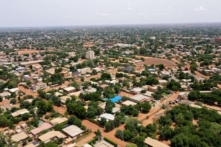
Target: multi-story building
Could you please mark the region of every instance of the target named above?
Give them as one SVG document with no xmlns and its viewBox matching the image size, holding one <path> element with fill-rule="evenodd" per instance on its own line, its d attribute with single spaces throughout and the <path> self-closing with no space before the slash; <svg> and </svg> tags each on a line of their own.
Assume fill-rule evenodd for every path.
<svg viewBox="0 0 221 147">
<path fill-rule="evenodd" d="M 89 50 L 89 51 L 86 52 L 86 58 L 89 59 L 94 59 L 95 55 L 94 51 Z"/>
</svg>

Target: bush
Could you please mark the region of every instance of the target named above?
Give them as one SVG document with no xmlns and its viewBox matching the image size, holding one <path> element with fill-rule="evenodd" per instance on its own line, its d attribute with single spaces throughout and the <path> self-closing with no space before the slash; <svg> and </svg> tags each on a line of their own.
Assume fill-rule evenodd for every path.
<svg viewBox="0 0 221 147">
<path fill-rule="evenodd" d="M 117 147 L 118 146 L 117 143 L 114 142 L 105 137 L 104 136 L 104 140 L 108 142 L 113 145 L 115 146 L 113 147 Z"/>
<path fill-rule="evenodd" d="M 16 104 L 16 99 L 14 98 L 10 100 L 11 105 L 12 104 Z"/>
</svg>

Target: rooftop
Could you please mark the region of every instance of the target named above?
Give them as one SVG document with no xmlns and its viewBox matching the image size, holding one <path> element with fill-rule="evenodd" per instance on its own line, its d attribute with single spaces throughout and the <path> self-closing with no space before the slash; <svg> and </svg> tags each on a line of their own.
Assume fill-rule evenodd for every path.
<svg viewBox="0 0 221 147">
<path fill-rule="evenodd" d="M 30 112 L 26 109 L 20 109 L 22 110 L 17 110 L 17 111 L 10 114 L 14 117 L 16 117 L 23 114 L 28 113 Z"/>
<path fill-rule="evenodd" d="M 32 130 L 31 131 L 32 134 L 35 135 L 36 135 L 41 132 L 48 129 L 52 128 L 52 125 L 48 123 L 44 123 L 39 126 L 39 127 Z"/>
<path fill-rule="evenodd" d="M 83 131 L 83 130 L 78 127 L 74 125 L 71 125 L 67 127 L 62 130 L 69 135 L 69 136 L 74 137 L 84 132 Z"/>
<path fill-rule="evenodd" d="M 160 142 L 160 141 L 153 139 L 149 137 L 147 137 L 144 142 L 146 144 L 152 147 L 169 147 L 169 146 L 165 144 Z"/>
<path fill-rule="evenodd" d="M 103 113 L 105 114 L 101 114 L 99 120 L 102 118 L 105 118 L 107 120 L 114 120 L 115 116 L 114 118 L 114 115 L 107 113 Z"/>
<path fill-rule="evenodd" d="M 60 117 L 56 118 L 50 121 L 51 124 L 54 125 L 62 123 L 68 120 L 66 117 Z"/>
<path fill-rule="evenodd" d="M 127 101 L 122 102 L 122 104 L 127 106 L 131 105 L 133 105 L 131 106 L 136 105 L 136 103 L 129 100 L 125 100 Z"/>
<path fill-rule="evenodd" d="M 66 136 L 60 132 L 58 131 L 49 131 L 51 132 L 47 132 L 46 134 L 40 136 L 39 139 L 43 142 L 47 141 L 55 137 L 60 138 L 65 138 Z"/>
<path fill-rule="evenodd" d="M 12 141 L 17 142 L 18 142 L 27 138 L 28 138 L 28 135 L 26 133 L 22 132 L 11 136 Z"/>
<path fill-rule="evenodd" d="M 64 90 L 66 91 L 70 91 L 75 90 L 75 87 L 69 86 L 71 87 L 65 87 Z"/>
</svg>

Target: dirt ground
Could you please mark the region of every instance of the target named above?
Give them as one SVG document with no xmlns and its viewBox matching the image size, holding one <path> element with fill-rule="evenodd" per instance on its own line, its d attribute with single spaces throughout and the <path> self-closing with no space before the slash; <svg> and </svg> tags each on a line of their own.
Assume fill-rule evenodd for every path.
<svg viewBox="0 0 221 147">
<path fill-rule="evenodd" d="M 164 66 L 166 66 L 168 68 L 174 68 L 178 66 L 172 61 L 171 60 L 158 58 L 146 57 L 144 62 L 140 62 L 136 64 L 136 66 L 137 68 L 142 67 L 146 64 L 147 65 L 152 65 L 152 64 L 156 65 L 160 64 L 164 64 Z"/>
<path fill-rule="evenodd" d="M 124 125 L 122 125 L 109 132 L 104 132 L 103 128 L 102 128 L 91 122 L 87 120 L 83 120 L 82 123 L 82 124 L 88 128 L 94 130 L 92 131 L 97 131 L 99 129 L 101 132 L 102 136 L 103 136 L 115 142 L 121 147 L 125 147 L 127 144 L 127 142 L 121 140 L 115 137 L 115 134 L 116 130 L 120 130 L 118 129 L 122 130 L 124 129 Z"/>
<path fill-rule="evenodd" d="M 54 111 L 63 115 L 64 115 L 67 110 L 67 108 L 62 106 L 60 107 L 58 107 L 54 105 L 53 107 Z"/>
<path fill-rule="evenodd" d="M 206 76 L 201 73 L 197 71 L 195 71 L 195 74 L 200 77 L 208 79 L 210 78 L 210 76 Z"/>
<path fill-rule="evenodd" d="M 18 55 L 29 54 L 43 52 L 39 50 L 38 50 L 24 49 L 23 50 L 19 50 L 17 51 Z"/>
<path fill-rule="evenodd" d="M 31 95 L 35 98 L 38 97 L 38 93 L 37 92 L 33 92 L 32 90 L 24 88 L 23 86 L 18 86 L 19 90 L 24 93 L 26 94 L 24 95 Z"/>
<path fill-rule="evenodd" d="M 129 93 L 122 91 L 118 94 L 122 97 L 124 96 L 128 97 L 132 97 L 133 95 Z"/>
<path fill-rule="evenodd" d="M 78 141 L 76 142 L 75 146 L 80 147 L 82 146 L 94 138 L 95 136 L 94 132 L 93 132 L 89 133 L 89 134 Z"/>
<path fill-rule="evenodd" d="M 145 126 L 152 123 L 156 120 L 161 116 L 164 115 L 165 109 L 162 109 L 161 106 L 164 105 L 168 105 L 169 101 L 173 101 L 176 100 L 179 94 L 179 92 L 175 93 L 174 93 L 171 95 L 164 101 L 158 104 L 153 108 L 151 109 L 149 113 L 145 114 L 140 113 L 138 117 L 138 120 L 142 121 L 142 125 Z M 148 116 L 148 120 L 147 118 Z"/>
</svg>

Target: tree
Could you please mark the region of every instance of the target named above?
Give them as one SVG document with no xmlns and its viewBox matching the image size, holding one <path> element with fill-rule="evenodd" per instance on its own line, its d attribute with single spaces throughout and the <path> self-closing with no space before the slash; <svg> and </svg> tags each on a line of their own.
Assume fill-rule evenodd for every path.
<svg viewBox="0 0 221 147">
<path fill-rule="evenodd" d="M 188 95 L 188 99 L 190 100 L 194 100 L 192 101 L 199 99 L 201 96 L 200 92 L 196 90 L 191 91 Z"/>
<path fill-rule="evenodd" d="M 23 121 L 25 121 L 29 119 L 30 115 L 29 113 L 26 113 L 21 116 Z"/>
<path fill-rule="evenodd" d="M 111 80 L 112 79 L 110 74 L 108 73 L 102 73 L 101 78 L 101 80 Z"/>
<path fill-rule="evenodd" d="M 120 140 L 124 140 L 124 132 L 121 130 L 117 130 L 115 134 L 116 137 L 122 139 Z"/>
<path fill-rule="evenodd" d="M 144 143 L 145 137 L 141 136 L 136 136 L 133 140 L 134 143 L 139 147 L 143 147 L 144 145 Z"/>
<path fill-rule="evenodd" d="M 114 106 L 114 103 L 111 101 L 109 99 L 106 103 L 105 107 L 105 111 L 108 113 L 112 113 L 112 110 Z"/>
<path fill-rule="evenodd" d="M 165 68 L 164 64 L 159 64 L 155 66 L 159 68 L 159 70 L 163 70 Z"/>
<path fill-rule="evenodd" d="M 135 144 L 130 143 L 125 146 L 127 147 L 139 147 Z"/>
<path fill-rule="evenodd" d="M 86 108 L 85 110 L 84 106 L 80 105 L 79 104 L 75 102 L 70 102 L 72 103 L 68 103 L 67 108 L 67 112 L 68 110 L 69 114 L 73 114 L 82 119 L 83 118 L 85 118 L 86 114 Z"/>
<path fill-rule="evenodd" d="M 141 104 L 141 111 L 144 113 L 148 113 L 151 108 L 151 106 L 149 102 L 145 102 Z"/>
<path fill-rule="evenodd" d="M 80 119 L 79 119 L 74 115 L 72 115 L 68 120 L 68 124 L 72 124 L 77 126 L 80 127 L 81 127 L 82 123 Z"/>
<path fill-rule="evenodd" d="M 48 110 L 48 108 L 46 102 L 42 100 L 39 101 L 38 100 L 36 104 L 38 109 L 38 114 L 45 114 Z"/>
<path fill-rule="evenodd" d="M 94 132 L 96 136 L 97 139 L 101 140 L 102 135 L 99 129 L 98 130 Z"/>
<path fill-rule="evenodd" d="M 0 102 L 4 101 L 3 100 L 2 96 L 0 96 Z"/>
<path fill-rule="evenodd" d="M 110 120 L 106 122 L 105 125 L 105 131 L 108 132 L 114 129 L 114 122 Z"/>
<path fill-rule="evenodd" d="M 16 104 L 16 101 L 18 101 L 14 98 L 10 100 L 11 105 L 12 104 Z"/>
</svg>

